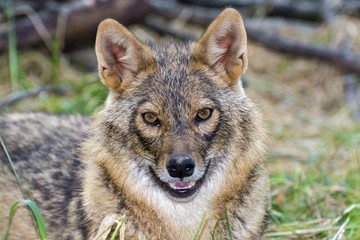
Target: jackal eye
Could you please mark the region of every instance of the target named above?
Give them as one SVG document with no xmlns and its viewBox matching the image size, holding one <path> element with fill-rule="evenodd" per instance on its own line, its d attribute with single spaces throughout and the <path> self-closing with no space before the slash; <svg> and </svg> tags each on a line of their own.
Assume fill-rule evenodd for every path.
<svg viewBox="0 0 360 240">
<path fill-rule="evenodd" d="M 196 121 L 199 122 L 208 120 L 212 115 L 212 109 L 207 108 L 203 108 L 205 109 L 201 109 L 197 114 L 196 117 Z"/>
<path fill-rule="evenodd" d="M 143 119 L 145 123 L 155 126 L 160 126 L 160 121 L 155 113 L 151 112 L 147 112 L 147 113 L 142 114 Z"/>
</svg>

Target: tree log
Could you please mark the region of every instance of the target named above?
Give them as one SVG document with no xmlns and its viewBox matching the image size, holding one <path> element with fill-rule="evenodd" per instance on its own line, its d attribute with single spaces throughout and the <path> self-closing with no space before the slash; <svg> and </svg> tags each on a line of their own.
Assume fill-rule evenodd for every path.
<svg viewBox="0 0 360 240">
<path fill-rule="evenodd" d="M 259 43 L 272 50 L 288 54 L 310 58 L 317 58 L 334 64 L 351 72 L 355 72 L 360 74 L 360 56 L 356 54 L 347 48 L 337 48 L 309 43 L 303 43 L 294 39 L 282 36 L 275 32 L 259 28 L 257 23 L 255 24 L 254 20 L 245 18 L 244 21 L 249 39 Z M 187 11 L 190 22 L 200 24 L 209 23 L 218 15 L 221 10 L 212 8 L 198 7 L 194 9 L 181 4 L 169 3 L 166 4 L 162 1 L 152 1 L 150 4 L 153 12 L 167 19 L 175 19 L 183 11 Z"/>
<path fill-rule="evenodd" d="M 319 21 L 328 20 L 329 15 L 333 11 L 339 12 L 351 15 L 360 15 L 360 2 L 357 0 L 344 0 L 340 1 L 334 0 L 310 1 L 286 0 L 214 0 L 210 1 L 206 0 L 181 0 L 181 2 L 194 4 L 199 6 L 215 8 L 222 8 L 226 6 L 230 6 L 238 8 L 251 10 L 254 14 L 259 9 L 263 9 L 266 16 L 278 16 L 313 21 Z M 327 12 L 324 11 L 326 8 Z"/>
<path fill-rule="evenodd" d="M 63 31 L 66 37 L 77 36 L 91 32 L 94 38 L 96 29 L 101 20 L 108 18 L 112 18 L 117 20 L 124 24 L 127 24 L 139 20 L 147 12 L 149 8 L 147 0 L 110 0 L 106 1 L 96 0 L 93 1 L 75 1 L 67 3 L 59 3 L 51 1 L 46 3 L 46 8 L 37 13 L 43 23 L 50 34 L 53 36 L 57 30 L 59 15 L 65 20 L 65 25 Z M 23 17 L 16 20 L 15 27 L 17 42 L 17 46 L 21 47 L 36 43 L 38 43 L 41 39 L 32 22 L 27 17 Z M 6 50 L 8 46 L 7 26 L 0 26 L 0 51 Z"/>
<path fill-rule="evenodd" d="M 298 41 L 287 37 L 281 36 L 279 34 L 261 29 L 256 28 L 249 22 L 245 24 L 249 38 L 253 40 L 262 44 L 270 49 L 289 54 L 299 56 L 310 58 L 315 58 L 330 62 L 347 70 L 353 72 L 360 73 L 360 57 L 347 48 L 335 48 L 318 44 L 304 43 Z"/>
</svg>

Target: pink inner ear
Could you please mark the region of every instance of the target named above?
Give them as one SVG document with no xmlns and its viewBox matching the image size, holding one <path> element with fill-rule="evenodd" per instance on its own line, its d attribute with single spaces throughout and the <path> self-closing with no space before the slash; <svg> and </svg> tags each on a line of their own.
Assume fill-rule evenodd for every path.
<svg viewBox="0 0 360 240">
<path fill-rule="evenodd" d="M 111 52 L 116 61 L 124 56 L 126 52 L 126 49 L 124 47 L 115 45 L 112 45 L 110 49 Z"/>
<path fill-rule="evenodd" d="M 224 53 L 218 56 L 219 57 L 217 61 L 211 66 L 214 67 L 219 64 L 224 64 L 226 65 L 229 61 L 230 55 L 229 51 L 233 42 L 233 39 L 228 37 L 223 37 L 225 38 L 222 38 L 217 41 L 217 45 L 221 48 L 225 50 Z"/>
<path fill-rule="evenodd" d="M 118 73 L 116 74 L 122 75 L 124 66 L 123 68 L 121 61 L 120 63 L 119 59 L 121 59 L 126 53 L 126 48 L 122 46 L 114 44 L 113 42 L 108 41 L 107 44 L 107 51 L 109 51 L 109 56 L 110 58 L 108 62 L 113 69 Z"/>
<path fill-rule="evenodd" d="M 230 28 L 226 35 L 223 37 L 218 39 L 216 43 L 220 49 L 221 48 L 224 49 L 224 53 L 218 56 L 219 58 L 213 65 L 213 67 L 217 65 L 218 64 L 223 64 L 227 65 L 229 63 L 230 59 L 232 56 L 232 54 L 236 54 L 233 49 L 234 41 L 236 41 L 236 37 L 237 31 L 232 28 Z"/>
<path fill-rule="evenodd" d="M 218 46 L 224 49 L 229 49 L 233 41 L 233 38 L 231 37 L 226 37 L 219 39 L 217 42 Z"/>
</svg>

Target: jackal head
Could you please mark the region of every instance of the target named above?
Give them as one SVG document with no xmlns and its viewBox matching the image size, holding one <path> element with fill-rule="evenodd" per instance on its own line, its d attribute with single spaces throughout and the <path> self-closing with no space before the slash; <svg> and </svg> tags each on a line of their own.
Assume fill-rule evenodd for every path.
<svg viewBox="0 0 360 240">
<path fill-rule="evenodd" d="M 231 142 L 244 142 L 239 148 L 246 149 L 247 128 L 251 129 L 246 100 L 239 78 L 247 68 L 246 41 L 246 34 L 241 16 L 235 10 L 227 8 L 212 23 L 199 41 L 182 43 L 167 41 L 155 46 L 145 46 L 120 24 L 113 20 L 105 20 L 99 25 L 96 43 L 96 50 L 99 66 L 99 74 L 102 82 L 111 89 L 105 108 L 101 114 L 100 128 L 103 135 L 101 142 L 117 161 L 134 161 L 138 169 L 138 174 L 146 174 L 154 181 L 156 185 L 167 192 L 172 198 L 180 201 L 191 199 L 205 182 L 213 168 L 222 161 L 226 161 L 226 150 Z M 126 172 L 126 169 L 117 169 L 118 172 Z M 117 173 L 111 170 L 115 178 Z"/>
</svg>

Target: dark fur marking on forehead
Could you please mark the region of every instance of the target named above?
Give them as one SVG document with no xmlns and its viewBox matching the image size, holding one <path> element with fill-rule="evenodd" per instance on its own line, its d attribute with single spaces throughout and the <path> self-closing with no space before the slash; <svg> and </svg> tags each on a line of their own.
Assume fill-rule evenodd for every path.
<svg viewBox="0 0 360 240">
<path fill-rule="evenodd" d="M 187 125 L 186 117 L 182 116 L 183 112 L 179 111 L 177 110 L 179 109 L 173 109 L 172 114 L 173 119 L 175 120 L 176 124 L 175 126 L 170 126 L 176 129 L 171 129 L 172 132 L 176 132 L 178 135 L 182 135 L 184 132 L 184 130 L 188 128 Z"/>
<path fill-rule="evenodd" d="M 169 127 L 176 128 L 176 133 L 177 132 L 180 133 L 187 128 L 187 124 L 188 112 L 190 112 L 186 109 L 189 108 L 189 104 L 186 100 L 186 99 L 183 95 L 175 93 L 176 92 L 172 92 L 167 96 L 165 97 L 164 104 L 164 110 L 175 123 L 177 125 L 173 126 L 173 125 Z M 174 131 L 175 129 L 171 129 L 169 130 Z"/>
<path fill-rule="evenodd" d="M 190 74 L 192 76 L 194 76 L 199 79 L 199 82 L 202 83 L 203 86 L 207 86 L 207 88 L 212 89 L 219 88 L 217 87 L 216 87 L 213 81 L 208 77 L 207 77 L 205 73 L 201 70 L 196 69 L 196 70 L 191 71 Z"/>
<path fill-rule="evenodd" d="M 189 63 L 192 53 L 192 48 L 190 42 L 185 42 L 165 41 L 156 46 L 152 47 L 153 56 L 159 67 L 157 75 L 155 78 L 162 87 L 163 88 L 176 88 L 177 90 L 181 90 L 179 88 L 183 83 L 189 70 Z"/>
<path fill-rule="evenodd" d="M 175 57 L 180 61 L 189 61 L 192 56 L 192 50 L 191 43 L 194 41 L 184 41 L 180 42 L 172 40 L 173 39 L 169 39 L 154 45 L 149 45 L 151 51 L 155 60 L 156 61 L 160 63 L 161 62 L 167 62 L 169 59 L 169 57 Z"/>
</svg>

